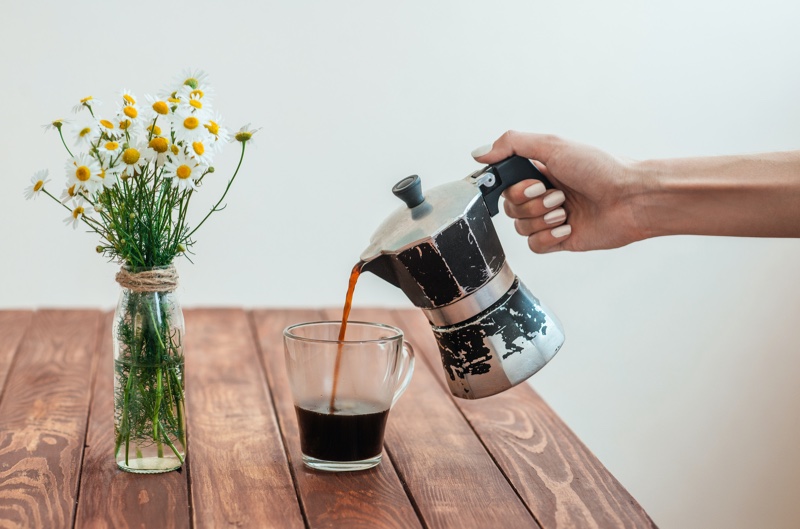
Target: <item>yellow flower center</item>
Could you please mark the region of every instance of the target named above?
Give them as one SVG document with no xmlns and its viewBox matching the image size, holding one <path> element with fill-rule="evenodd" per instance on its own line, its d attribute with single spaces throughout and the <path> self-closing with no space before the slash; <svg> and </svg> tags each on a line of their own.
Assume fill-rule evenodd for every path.
<svg viewBox="0 0 800 529">
<path fill-rule="evenodd" d="M 101 171 L 99 175 L 101 179 L 104 179 L 106 175 L 106 171 L 105 169 L 101 169 Z"/>
<path fill-rule="evenodd" d="M 133 105 L 136 103 L 133 97 L 128 94 L 124 94 L 123 97 L 123 98 L 128 105 Z"/>
<path fill-rule="evenodd" d="M 83 104 L 87 103 L 87 102 L 93 98 L 92 96 L 88 96 L 80 100 L 80 103 Z"/>
<path fill-rule="evenodd" d="M 114 124 L 107 120 L 100 120 L 100 122 L 99 123 L 106 128 L 112 130 L 114 129 Z"/>
<path fill-rule="evenodd" d="M 140 157 L 140 154 L 138 150 L 134 148 L 128 148 L 123 152 L 122 157 L 123 162 L 128 165 L 132 165 L 138 162 Z"/>
<path fill-rule="evenodd" d="M 199 83 L 197 79 L 190 77 L 185 80 L 183 84 L 189 86 L 194 89 L 197 89 Z"/>
<path fill-rule="evenodd" d="M 168 113 L 169 109 L 167 104 L 163 101 L 156 101 L 152 106 L 153 110 L 157 113 L 163 115 L 169 114 Z"/>
<path fill-rule="evenodd" d="M 183 123 L 184 127 L 190 130 L 191 130 L 195 129 L 199 124 L 199 120 L 195 117 L 191 116 L 185 119 Z"/>
<path fill-rule="evenodd" d="M 161 132 L 161 128 L 156 125 L 152 125 L 147 128 L 147 130 L 151 132 L 155 135 L 160 136 L 162 131 Z"/>
<path fill-rule="evenodd" d="M 180 99 L 177 98 L 173 96 L 168 98 L 168 102 L 173 103 L 180 103 Z"/>
<path fill-rule="evenodd" d="M 70 197 L 74 197 L 76 195 L 75 190 L 76 184 L 73 184 L 72 186 L 67 189 L 67 192 Z"/>
<path fill-rule="evenodd" d="M 217 123 L 212 120 L 209 120 L 209 123 L 203 126 L 208 129 L 211 134 L 215 135 L 215 136 L 219 134 L 220 127 Z"/>
<path fill-rule="evenodd" d="M 80 137 L 84 137 L 85 136 L 91 132 L 91 128 L 89 127 L 84 127 L 84 128 L 80 130 L 79 135 Z"/>
<path fill-rule="evenodd" d="M 176 170 L 176 174 L 179 178 L 183 179 L 187 179 L 191 176 L 192 170 L 188 165 L 180 165 Z"/>
<path fill-rule="evenodd" d="M 235 139 L 240 142 L 244 142 L 249 141 L 252 137 L 252 133 L 247 131 L 240 131 L 235 135 Z"/>
<path fill-rule="evenodd" d="M 190 97 L 195 96 L 202 98 L 204 97 L 204 92 L 201 90 L 199 89 L 195 89 L 190 92 Z"/>
<path fill-rule="evenodd" d="M 91 172 L 89 168 L 85 166 L 78 166 L 75 174 L 77 179 L 82 182 L 85 182 L 89 180 L 91 176 Z"/>
<path fill-rule="evenodd" d="M 114 141 L 110 141 L 105 144 L 105 149 L 109 151 L 114 151 L 118 149 L 119 147 L 119 143 Z"/>
<path fill-rule="evenodd" d="M 168 142 L 165 138 L 161 137 L 157 137 L 152 139 L 149 143 L 149 147 L 158 153 L 165 153 L 169 147 Z"/>
<path fill-rule="evenodd" d="M 34 193 L 35 192 L 38 192 L 44 185 L 44 181 L 42 180 L 38 180 L 40 181 L 37 181 L 33 188 Z"/>
<path fill-rule="evenodd" d="M 132 106 L 125 106 L 123 110 L 123 113 L 129 118 L 134 119 L 138 116 L 138 112 L 136 108 Z"/>
<path fill-rule="evenodd" d="M 170 149 L 173 154 L 176 155 L 179 153 L 179 147 L 178 149 L 177 145 L 174 144 L 172 145 L 171 145 Z"/>
<path fill-rule="evenodd" d="M 205 150 L 204 146 L 202 142 L 193 142 L 192 145 L 194 151 L 198 156 L 202 156 L 203 155 Z"/>
<path fill-rule="evenodd" d="M 80 217 L 79 216 L 83 215 L 85 210 L 82 206 L 78 206 L 73 210 L 72 215 L 74 219 L 78 219 Z"/>
<path fill-rule="evenodd" d="M 196 109 L 202 109 L 203 105 L 201 101 L 198 99 L 190 99 L 189 101 L 189 105 Z"/>
<path fill-rule="evenodd" d="M 125 130 L 130 127 L 131 123 L 132 124 L 130 120 L 124 120 L 119 122 L 119 128 L 123 130 Z"/>
</svg>

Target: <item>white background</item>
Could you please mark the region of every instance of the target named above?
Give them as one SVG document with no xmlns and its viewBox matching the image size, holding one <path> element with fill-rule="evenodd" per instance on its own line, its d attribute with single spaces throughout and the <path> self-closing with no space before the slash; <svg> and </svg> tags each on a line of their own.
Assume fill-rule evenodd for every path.
<svg viewBox="0 0 800 529">
<path fill-rule="evenodd" d="M 110 306 L 116 302 L 115 268 L 94 253 L 95 238 L 61 225 L 66 213 L 44 198 L 26 204 L 20 193 L 35 169 L 50 168 L 53 192 L 60 193 L 65 156 L 55 133 L 42 134 L 41 124 L 70 114 L 71 107 L 86 94 L 106 101 L 102 111 L 115 111 L 118 91 L 127 87 L 140 96 L 158 91 L 188 66 L 207 70 L 217 91 L 216 105 L 232 130 L 250 121 L 261 127 L 227 207 L 200 231 L 194 263 L 180 262 L 184 306 L 215 305 L 274 306 L 341 304 L 348 273 L 376 225 L 397 205 L 390 186 L 409 173 L 420 173 L 426 188 L 462 177 L 477 168 L 468 153 L 510 129 L 557 133 L 634 159 L 798 149 L 800 140 L 800 3 L 788 1 L 681 0 L 668 2 L 605 1 L 218 2 L 4 2 L 0 24 L 0 142 L 4 199 L 0 208 L 0 308 Z M 555 361 L 533 379 L 534 386 L 663 527 L 797 527 L 800 522 L 800 362 L 799 241 L 678 237 L 651 240 L 618 250 L 581 254 L 533 255 L 505 216 L 495 221 L 511 264 L 535 294 L 552 307 L 566 325 L 567 343 Z M 358 285 L 357 305 L 410 306 L 400 293 L 370 275 Z M 217 172 L 193 205 L 195 219 L 205 213 L 235 165 L 236 144 L 217 160 Z"/>
</svg>

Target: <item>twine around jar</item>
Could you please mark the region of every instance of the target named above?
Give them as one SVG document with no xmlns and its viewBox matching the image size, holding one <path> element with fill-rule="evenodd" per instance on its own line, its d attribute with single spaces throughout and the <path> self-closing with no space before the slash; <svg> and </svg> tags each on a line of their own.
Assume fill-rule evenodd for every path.
<svg viewBox="0 0 800 529">
<path fill-rule="evenodd" d="M 174 265 L 171 264 L 163 267 L 156 267 L 137 272 L 132 272 L 127 266 L 123 266 L 116 275 L 116 280 L 119 284 L 122 287 L 135 292 L 170 292 L 176 290 L 178 283 L 178 274 Z"/>
</svg>

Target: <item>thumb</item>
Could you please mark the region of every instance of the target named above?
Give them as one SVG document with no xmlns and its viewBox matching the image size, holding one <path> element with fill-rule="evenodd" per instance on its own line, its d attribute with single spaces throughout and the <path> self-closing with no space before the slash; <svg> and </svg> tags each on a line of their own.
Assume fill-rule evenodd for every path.
<svg viewBox="0 0 800 529">
<path fill-rule="evenodd" d="M 547 165 L 548 159 L 554 150 L 558 140 L 555 136 L 542 134 L 508 131 L 492 144 L 479 147 L 472 151 L 472 156 L 479 162 L 488 164 L 498 162 L 515 154 L 530 159 L 539 161 Z"/>
</svg>

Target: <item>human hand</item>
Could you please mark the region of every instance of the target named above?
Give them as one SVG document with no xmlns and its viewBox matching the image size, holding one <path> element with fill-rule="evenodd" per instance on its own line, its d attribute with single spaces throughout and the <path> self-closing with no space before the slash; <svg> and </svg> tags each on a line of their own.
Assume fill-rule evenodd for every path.
<svg viewBox="0 0 800 529">
<path fill-rule="evenodd" d="M 508 188 L 504 193 L 506 214 L 514 219 L 517 232 L 527 237 L 530 249 L 538 254 L 562 250 L 581 251 L 616 248 L 644 238 L 643 229 L 635 206 L 644 189 L 644 176 L 635 170 L 632 163 L 616 158 L 598 149 L 549 135 L 508 131 L 492 144 L 474 150 L 472 154 L 477 161 L 488 164 L 497 162 L 515 154 L 531 159 L 538 169 L 552 182 L 556 189 L 546 191 L 543 184 L 535 180 L 526 180 Z"/>
</svg>

